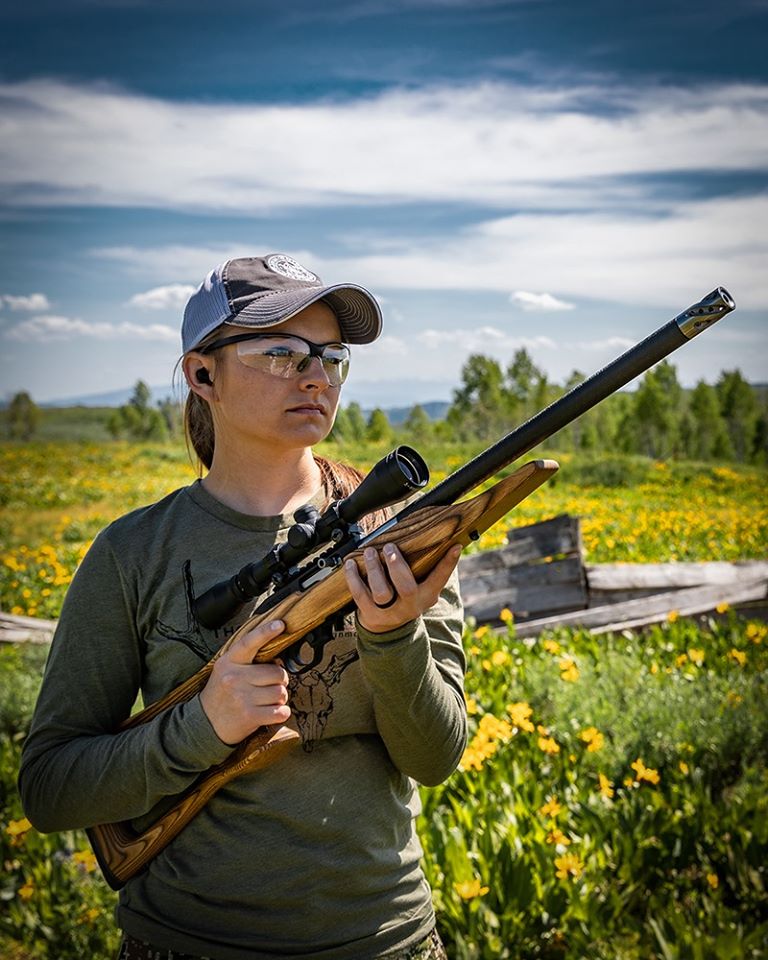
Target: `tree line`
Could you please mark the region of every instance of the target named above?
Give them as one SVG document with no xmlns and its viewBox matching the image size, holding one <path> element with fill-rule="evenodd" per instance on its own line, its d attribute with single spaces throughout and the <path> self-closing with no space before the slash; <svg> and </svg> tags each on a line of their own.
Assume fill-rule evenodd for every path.
<svg viewBox="0 0 768 960">
<path fill-rule="evenodd" d="M 665 359 L 644 374 L 635 390 L 615 393 L 554 436 L 547 445 L 558 451 L 607 451 L 642 455 L 657 459 L 731 460 L 746 463 L 768 463 L 768 396 L 748 383 L 739 370 L 723 371 L 713 386 L 700 379 L 693 389 L 684 389 L 679 383 L 675 366 Z M 506 368 L 495 359 L 479 354 L 470 355 L 463 366 L 460 380 L 443 420 L 432 420 L 420 405 L 413 405 L 403 423 L 394 425 L 380 406 L 367 413 L 355 401 L 339 409 L 331 438 L 344 443 L 391 443 L 402 441 L 414 444 L 495 441 L 584 380 L 584 374 L 575 370 L 562 385 L 551 382 L 524 349 L 518 350 Z M 138 380 L 130 400 L 110 413 L 106 426 L 112 437 L 140 440 L 163 440 L 181 434 L 179 405 L 169 398 L 153 405 L 149 387 Z M 6 418 L 9 437 L 27 441 L 36 433 L 41 413 L 29 394 L 21 391 L 11 399 Z"/>
<path fill-rule="evenodd" d="M 557 451 L 606 451 L 642 455 L 656 459 L 730 460 L 746 463 L 768 463 L 768 407 L 765 390 L 761 394 L 738 370 L 722 372 L 714 386 L 700 380 L 693 389 L 684 389 L 678 381 L 676 367 L 666 359 L 644 374 L 635 390 L 615 393 L 556 434 L 547 444 Z M 505 369 L 497 360 L 480 354 L 469 356 L 462 369 L 460 381 L 443 421 L 432 421 L 419 405 L 414 406 L 403 424 L 393 428 L 383 410 L 377 408 L 366 418 L 358 404 L 351 404 L 339 412 L 333 436 L 346 442 L 374 441 L 402 439 L 408 442 L 493 442 L 584 381 L 585 375 L 576 369 L 563 384 L 552 383 L 524 349 L 519 349 Z"/>
</svg>

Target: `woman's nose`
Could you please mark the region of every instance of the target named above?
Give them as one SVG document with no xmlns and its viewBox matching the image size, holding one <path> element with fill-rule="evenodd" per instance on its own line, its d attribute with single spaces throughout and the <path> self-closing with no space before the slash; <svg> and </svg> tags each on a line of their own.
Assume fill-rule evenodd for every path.
<svg viewBox="0 0 768 960">
<path fill-rule="evenodd" d="M 331 382 L 320 357 L 314 356 L 309 358 L 309 361 L 304 369 L 300 374 L 301 383 L 303 387 L 308 388 L 315 386 L 320 389 L 325 389 L 331 386 Z"/>
</svg>

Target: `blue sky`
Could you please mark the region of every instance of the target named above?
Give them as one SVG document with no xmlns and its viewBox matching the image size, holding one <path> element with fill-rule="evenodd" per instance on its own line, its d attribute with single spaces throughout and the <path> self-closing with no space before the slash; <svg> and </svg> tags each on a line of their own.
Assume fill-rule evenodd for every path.
<svg viewBox="0 0 768 960">
<path fill-rule="evenodd" d="M 209 269 L 229 256 L 289 252 L 328 282 L 352 281 L 369 287 L 383 302 L 386 333 L 374 346 L 356 348 L 345 398 L 388 407 L 449 398 L 468 354 L 479 351 L 506 362 L 523 345 L 553 381 L 562 382 L 575 368 L 589 374 L 714 287 L 724 284 L 737 300 L 737 312 L 673 356 L 682 382 L 715 381 L 721 370 L 739 368 L 752 382 L 768 381 L 768 77 L 766 0 L 624 4 L 606 0 L 379 0 L 311 2 L 90 0 L 32 0 L 0 14 L 0 397 L 26 388 L 39 403 L 130 387 L 138 378 L 169 392 L 184 299 Z"/>
</svg>

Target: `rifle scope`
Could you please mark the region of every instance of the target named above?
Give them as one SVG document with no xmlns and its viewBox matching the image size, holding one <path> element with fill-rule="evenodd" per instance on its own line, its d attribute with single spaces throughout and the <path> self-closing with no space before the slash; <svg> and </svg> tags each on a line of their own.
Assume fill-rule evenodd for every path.
<svg viewBox="0 0 768 960">
<path fill-rule="evenodd" d="M 281 585 L 294 570 L 295 565 L 306 558 L 318 547 L 329 542 L 339 545 L 345 538 L 357 543 L 364 534 L 354 525 L 365 515 L 403 500 L 410 494 L 425 487 L 429 479 L 427 463 L 415 449 L 401 444 L 377 462 L 357 488 L 345 498 L 333 502 L 322 515 L 312 506 L 301 507 L 294 515 L 297 522 L 288 530 L 287 541 L 274 547 L 262 559 L 245 565 L 233 576 L 213 586 L 193 601 L 193 612 L 199 624 L 210 629 L 216 629 L 231 620 L 245 603 L 261 594 L 270 585 Z"/>
</svg>

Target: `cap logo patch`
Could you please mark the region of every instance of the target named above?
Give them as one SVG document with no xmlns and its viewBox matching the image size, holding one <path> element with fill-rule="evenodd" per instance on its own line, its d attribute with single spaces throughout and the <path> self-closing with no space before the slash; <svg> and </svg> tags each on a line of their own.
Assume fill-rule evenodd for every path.
<svg viewBox="0 0 768 960">
<path fill-rule="evenodd" d="M 266 266 L 272 271 L 288 278 L 300 281 L 309 282 L 319 282 L 319 278 L 316 275 L 305 268 L 294 259 L 286 255 L 271 255 L 266 261 Z"/>
</svg>

